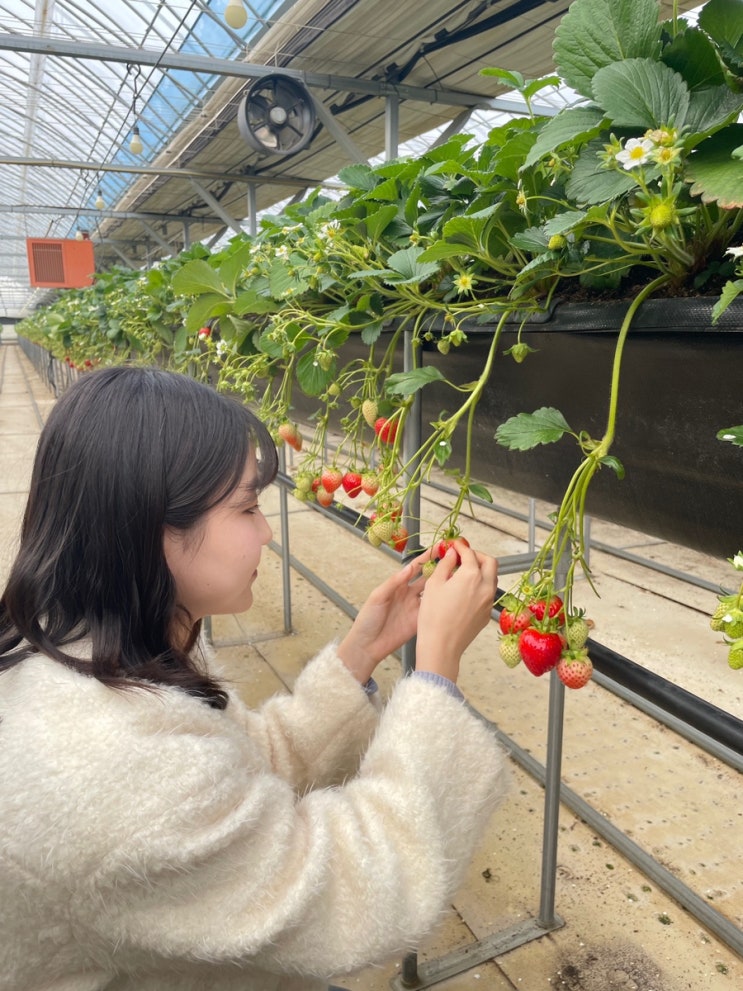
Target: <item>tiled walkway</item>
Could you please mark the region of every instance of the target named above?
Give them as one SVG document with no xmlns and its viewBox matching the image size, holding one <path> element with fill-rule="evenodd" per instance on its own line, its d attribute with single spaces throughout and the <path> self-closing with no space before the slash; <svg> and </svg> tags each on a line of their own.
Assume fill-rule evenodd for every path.
<svg viewBox="0 0 743 991">
<path fill-rule="evenodd" d="M 555 909 L 566 922 L 562 928 L 435 985 L 445 991 L 567 988 L 571 991 L 736 991 L 743 986 L 743 961 L 568 809 L 561 807 Z M 743 813 L 741 775 L 595 684 L 566 698 L 563 775 L 566 784 L 739 928 L 743 927 Z M 601 599 L 585 588 L 586 605 L 597 624 L 596 639 L 743 718 L 743 673 L 730 672 L 706 620 L 712 594 L 606 554 L 593 553 L 592 566 Z M 514 765 L 512 792 L 476 855 L 463 888 L 442 924 L 421 949 L 420 959 L 438 959 L 539 914 L 544 790 L 532 777 Z M 268 551 L 262 560 L 254 607 L 249 614 L 215 620 L 213 629 L 220 664 L 251 703 L 279 690 L 289 689 L 306 658 L 349 624 L 345 613 L 292 571 L 290 608 L 283 603 L 280 558 Z M 0 344 L 0 581 L 3 585 L 15 544 L 39 428 L 53 400 L 16 344 Z M 467 654 L 461 684 L 470 702 L 536 761 L 545 761 L 548 680 L 534 679 L 524 670 L 509 671 L 498 659 L 494 627 Z M 396 563 L 321 516 L 290 499 L 290 552 L 357 606 L 373 583 Z M 594 521 L 595 537 L 723 585 L 731 580 L 727 563 Z M 500 556 L 525 551 L 526 524 L 488 509 L 466 530 L 472 543 Z M 399 970 L 399 960 L 341 980 L 351 991 L 383 991 Z M 277 490 L 262 499 L 280 541 Z M 389 691 L 399 673 L 392 659 L 381 672 L 382 691 Z M 283 631 L 289 613 L 292 633 Z M 519 500 L 501 491 L 501 500 Z"/>
</svg>

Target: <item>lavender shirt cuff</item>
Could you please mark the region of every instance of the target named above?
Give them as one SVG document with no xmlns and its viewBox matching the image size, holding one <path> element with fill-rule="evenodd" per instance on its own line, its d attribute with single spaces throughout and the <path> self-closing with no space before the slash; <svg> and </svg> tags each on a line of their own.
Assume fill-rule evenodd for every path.
<svg viewBox="0 0 743 991">
<path fill-rule="evenodd" d="M 443 676 L 433 672 L 423 671 L 412 671 L 411 677 L 419 678 L 440 686 L 449 694 L 453 697 L 459 700 L 463 700 L 464 696 L 455 683 Z"/>
</svg>

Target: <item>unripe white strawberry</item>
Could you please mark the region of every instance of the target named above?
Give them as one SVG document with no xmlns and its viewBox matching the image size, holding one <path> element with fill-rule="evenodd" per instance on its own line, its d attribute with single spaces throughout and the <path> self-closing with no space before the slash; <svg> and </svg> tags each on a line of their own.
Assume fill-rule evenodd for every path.
<svg viewBox="0 0 743 991">
<path fill-rule="evenodd" d="M 373 428 L 378 416 L 378 404 L 372 399 L 367 399 L 362 402 L 361 409 L 362 415 L 367 424 Z"/>
<path fill-rule="evenodd" d="M 521 656 L 519 648 L 519 634 L 506 634 L 499 639 L 499 654 L 506 665 L 510 668 L 515 668 L 521 661 Z"/>
</svg>

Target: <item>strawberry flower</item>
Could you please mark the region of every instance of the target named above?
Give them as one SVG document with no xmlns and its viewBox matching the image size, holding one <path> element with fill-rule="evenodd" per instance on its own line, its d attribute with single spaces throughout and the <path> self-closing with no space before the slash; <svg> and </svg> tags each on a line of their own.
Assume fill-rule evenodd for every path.
<svg viewBox="0 0 743 991">
<path fill-rule="evenodd" d="M 627 140 L 624 148 L 616 153 L 616 160 L 627 170 L 646 164 L 650 159 L 655 147 L 653 141 L 648 138 L 645 137 L 641 138 L 631 138 Z"/>
</svg>

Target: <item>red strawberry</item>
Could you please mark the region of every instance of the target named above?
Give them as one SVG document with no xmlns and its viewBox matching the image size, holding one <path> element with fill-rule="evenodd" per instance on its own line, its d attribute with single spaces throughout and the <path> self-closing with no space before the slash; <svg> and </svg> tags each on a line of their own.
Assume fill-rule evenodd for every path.
<svg viewBox="0 0 743 991">
<path fill-rule="evenodd" d="M 397 433 L 398 425 L 397 421 L 391 420 L 385 417 L 378 417 L 374 424 L 374 430 L 382 443 L 393 444 Z"/>
<path fill-rule="evenodd" d="M 320 477 L 313 478 L 310 486 L 313 493 L 317 493 L 319 489 L 322 485 Z"/>
<path fill-rule="evenodd" d="M 342 482 L 343 478 L 343 474 L 339 469 L 332 467 L 327 467 L 322 470 L 320 478 L 322 486 L 329 492 L 332 493 L 338 489 Z"/>
<path fill-rule="evenodd" d="M 586 650 L 569 650 L 563 652 L 556 666 L 556 671 L 559 678 L 568 688 L 575 689 L 583 687 L 592 678 L 593 666 Z"/>
<path fill-rule="evenodd" d="M 564 612 L 562 599 L 558 596 L 552 596 L 549 600 L 549 604 L 545 598 L 533 600 L 528 603 L 528 607 L 538 621 L 542 621 L 546 614 L 549 619 L 556 618 L 561 625 L 564 621 Z"/>
<path fill-rule="evenodd" d="M 517 602 L 515 611 L 507 608 L 502 608 L 499 618 L 499 626 L 503 634 L 517 634 L 522 632 L 528 627 L 532 625 L 534 618 L 533 613 L 527 608 L 519 608 Z"/>
<path fill-rule="evenodd" d="M 205 339 L 211 337 L 211 328 L 207 326 L 204 326 L 199 329 L 198 334 L 199 339 Z"/>
<path fill-rule="evenodd" d="M 333 504 L 334 498 L 333 493 L 329 492 L 322 485 L 318 487 L 316 495 L 317 502 L 324 507 L 328 507 Z"/>
<path fill-rule="evenodd" d="M 391 537 L 391 543 L 395 550 L 401 553 L 405 550 L 409 537 L 409 533 L 406 527 L 398 524 Z"/>
<path fill-rule="evenodd" d="M 442 560 L 451 546 L 457 554 L 457 565 L 461 565 L 461 558 L 457 550 L 456 544 L 459 543 L 466 547 L 470 546 L 468 540 L 463 537 L 459 536 L 454 538 L 445 538 L 439 541 L 435 546 L 433 555 L 436 560 Z"/>
<path fill-rule="evenodd" d="M 546 632 L 529 626 L 519 636 L 519 649 L 523 661 L 532 674 L 539 676 L 554 668 L 560 658 L 563 648 L 562 638 L 556 632 Z"/>
<path fill-rule="evenodd" d="M 360 474 L 354 471 L 347 471 L 342 478 L 342 485 L 346 493 L 352 498 L 356 498 L 362 490 L 362 478 Z"/>
<path fill-rule="evenodd" d="M 278 434 L 281 439 L 295 450 L 300 451 L 302 447 L 302 437 L 296 424 L 286 421 L 279 426 L 278 430 Z"/>
<path fill-rule="evenodd" d="M 364 472 L 361 477 L 362 478 L 361 485 L 365 494 L 372 496 L 376 494 L 379 489 L 379 480 L 378 475 L 374 472 Z"/>
</svg>

